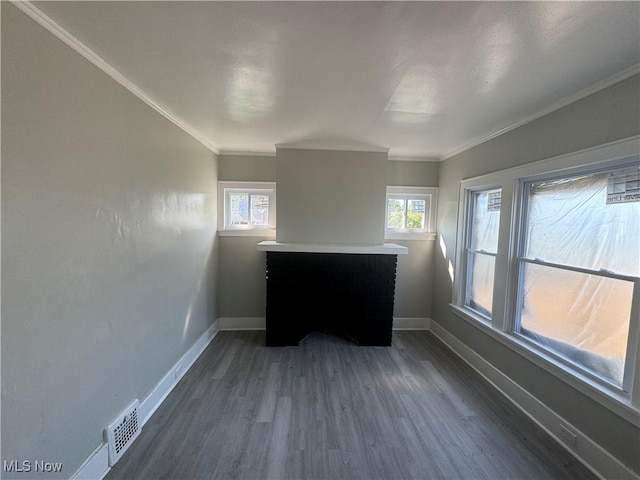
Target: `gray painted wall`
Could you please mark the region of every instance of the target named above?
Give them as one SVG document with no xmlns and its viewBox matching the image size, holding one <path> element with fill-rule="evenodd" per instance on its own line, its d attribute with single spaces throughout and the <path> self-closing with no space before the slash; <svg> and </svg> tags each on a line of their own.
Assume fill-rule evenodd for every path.
<svg viewBox="0 0 640 480">
<path fill-rule="evenodd" d="M 435 242 L 430 240 L 391 240 L 390 242 L 408 247 L 408 255 L 398 255 L 394 307 L 394 317 L 405 318 L 430 318 L 432 305 L 433 261 L 435 246 Z"/>
<path fill-rule="evenodd" d="M 277 222 L 276 237 L 278 242 L 309 243 L 361 244 L 375 245 L 382 244 L 384 239 L 384 206 L 387 159 L 387 153 L 289 149 L 276 149 L 277 171 Z"/>
<path fill-rule="evenodd" d="M 390 160 L 387 163 L 386 186 L 393 186 L 424 187 L 438 187 L 438 178 L 440 162 L 434 161 L 404 161 Z"/>
<path fill-rule="evenodd" d="M 245 156 L 237 155 L 219 155 L 218 176 L 220 181 L 236 181 L 259 182 L 276 182 L 276 160 L 275 156 L 253 156 L 249 155 Z"/>
<path fill-rule="evenodd" d="M 560 415 L 576 426 L 631 468 L 640 472 L 640 430 L 631 424 L 515 353 L 451 313 L 448 305 L 452 298 L 452 285 L 448 270 L 448 262 L 454 262 L 459 180 L 464 179 L 626 138 L 640 133 L 640 77 L 636 75 L 624 81 L 460 154 L 443 162 L 440 167 L 438 231 L 446 247 L 446 258 L 438 245 L 435 260 L 433 317 L 438 323 Z"/>
<path fill-rule="evenodd" d="M 218 286 L 218 312 L 220 317 L 265 317 L 265 254 L 256 250 L 257 243 L 265 239 L 258 237 L 219 237 L 219 275 L 221 280 Z M 431 300 L 433 269 L 434 242 L 423 240 L 392 241 L 409 247 L 409 254 L 398 258 L 395 310 L 395 317 L 428 318 L 431 314 Z M 220 155 L 218 174 L 220 181 L 276 181 L 276 163 L 274 157 L 234 156 Z M 386 185 L 437 187 L 439 162 L 387 161 L 386 166 Z M 278 189 L 278 209 L 282 200 Z"/>
<path fill-rule="evenodd" d="M 218 285 L 218 317 L 264 317 L 266 304 L 266 253 L 257 250 L 257 243 L 263 240 L 274 240 L 260 237 L 243 237 L 239 236 L 229 237 L 225 236 L 218 239 L 219 249 L 219 276 L 221 280 Z"/>
<path fill-rule="evenodd" d="M 65 463 L 60 475 L 45 474 L 47 478 L 69 478 L 103 440 L 102 430 L 135 398 L 142 400 L 215 319 L 217 247 L 215 243 L 217 166 L 214 155 L 9 4 L 2 1 L 2 367 L 2 460 L 41 460 Z M 3 478 L 39 477 L 34 474 L 2 474 Z"/>
</svg>

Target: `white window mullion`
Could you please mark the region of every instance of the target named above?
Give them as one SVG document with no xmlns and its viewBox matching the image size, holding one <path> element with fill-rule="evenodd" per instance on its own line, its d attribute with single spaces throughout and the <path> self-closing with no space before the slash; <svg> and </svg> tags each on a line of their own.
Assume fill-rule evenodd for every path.
<svg viewBox="0 0 640 480">
<path fill-rule="evenodd" d="M 254 225 L 253 220 L 254 222 L 254 214 L 252 206 L 253 204 L 252 199 L 253 195 L 250 191 L 248 194 L 248 207 L 247 205 L 248 211 L 248 217 L 249 225 L 252 226 Z"/>
<path fill-rule="evenodd" d="M 510 228 L 512 220 L 512 208 L 514 188 L 512 183 L 505 182 L 500 186 L 501 198 L 499 229 L 497 252 L 494 270 L 494 283 L 492 317 L 492 326 L 497 329 L 503 331 L 507 331 L 511 328 L 511 323 L 508 316 L 508 307 L 505 301 L 505 294 L 509 289 L 509 271 L 511 232 Z"/>
<path fill-rule="evenodd" d="M 469 253 L 485 255 L 493 257 L 497 257 L 499 255 L 496 253 L 490 252 L 482 249 L 478 250 L 476 249 L 468 248 L 467 250 Z"/>
<path fill-rule="evenodd" d="M 407 227 L 407 209 L 408 205 L 407 198 L 405 197 L 401 199 L 403 200 L 403 209 L 402 224 L 404 229 L 408 228 Z"/>
<path fill-rule="evenodd" d="M 503 302 L 503 321 L 500 329 L 505 332 L 518 331 L 517 317 L 522 305 L 522 300 L 520 286 L 523 285 L 524 273 L 516 256 L 525 249 L 524 243 L 526 239 L 524 234 L 527 208 L 527 198 L 523 195 L 524 181 L 516 181 L 512 186 L 510 202 L 511 206 L 509 222 L 507 228 L 509 233 L 507 247 L 507 285 Z"/>
<path fill-rule="evenodd" d="M 537 258 L 533 259 L 524 257 L 517 257 L 518 262 L 527 263 L 565 270 L 580 273 L 621 280 L 633 282 L 637 282 L 637 278 L 632 276 L 620 274 L 607 270 L 595 270 L 586 268 L 548 262 L 542 259 Z"/>
</svg>

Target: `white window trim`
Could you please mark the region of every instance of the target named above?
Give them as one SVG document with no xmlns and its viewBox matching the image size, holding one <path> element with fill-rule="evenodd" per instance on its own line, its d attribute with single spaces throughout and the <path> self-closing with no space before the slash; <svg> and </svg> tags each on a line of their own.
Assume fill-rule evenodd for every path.
<svg viewBox="0 0 640 480">
<path fill-rule="evenodd" d="M 610 168 L 639 158 L 639 135 L 620 141 L 465 180 L 460 182 L 456 249 L 453 292 L 451 307 L 454 313 L 521 355 L 635 425 L 640 426 L 640 369 L 637 365 L 640 355 L 640 320 L 632 321 L 640 315 L 639 282 L 635 282 L 629 338 L 626 374 L 630 375 L 630 383 L 622 385 L 626 391 L 613 386 L 587 371 L 577 368 L 549 351 L 542 349 L 521 335 L 512 331 L 516 317 L 518 286 L 518 271 L 515 259 L 520 240 L 517 234 L 523 218 L 519 200 L 524 183 L 530 179 L 545 176 L 570 175 L 575 172 L 591 169 Z M 492 318 L 488 319 L 477 312 L 465 306 L 466 268 L 465 246 L 468 224 L 466 216 L 468 192 L 493 188 L 502 188 L 498 253 L 496 258 Z"/>
<path fill-rule="evenodd" d="M 276 232 L 276 182 L 248 182 L 226 181 L 218 181 L 218 236 L 250 236 L 268 238 L 275 238 Z M 228 225 L 228 210 L 227 193 L 234 191 L 245 191 L 251 193 L 263 193 L 268 192 L 270 197 L 269 208 L 269 225 L 265 226 L 261 225 L 248 225 L 236 226 Z"/>
<path fill-rule="evenodd" d="M 438 189 L 435 187 L 415 187 L 393 186 L 387 186 L 386 190 L 385 205 L 385 240 L 429 240 L 434 241 L 436 238 L 435 225 L 436 227 L 437 205 Z M 409 199 L 414 198 L 429 197 L 429 216 L 424 219 L 428 222 L 428 226 L 424 230 L 408 229 L 401 229 L 387 228 L 386 224 L 388 216 L 387 210 L 388 206 L 388 197 L 399 196 Z"/>
</svg>

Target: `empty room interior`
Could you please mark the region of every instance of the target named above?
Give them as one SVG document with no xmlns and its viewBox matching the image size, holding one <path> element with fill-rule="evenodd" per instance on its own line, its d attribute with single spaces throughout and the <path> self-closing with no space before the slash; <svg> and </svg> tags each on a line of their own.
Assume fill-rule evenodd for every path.
<svg viewBox="0 0 640 480">
<path fill-rule="evenodd" d="M 598 479 L 638 479 L 640 472 L 640 2 L 206 2 L 1 1 L 1 478 L 12 479 Z"/>
</svg>

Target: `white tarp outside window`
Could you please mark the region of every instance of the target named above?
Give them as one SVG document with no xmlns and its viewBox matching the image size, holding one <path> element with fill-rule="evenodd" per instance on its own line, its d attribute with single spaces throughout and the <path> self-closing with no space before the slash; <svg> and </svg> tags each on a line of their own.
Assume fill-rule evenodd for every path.
<svg viewBox="0 0 640 480">
<path fill-rule="evenodd" d="M 632 280 L 615 278 L 615 274 L 632 277 L 640 277 L 640 198 L 637 194 L 637 166 L 634 171 L 629 169 L 530 183 L 526 184 L 527 205 L 525 232 L 522 257 L 530 261 L 520 261 L 522 274 L 520 324 L 520 333 L 618 385 L 622 385 L 634 284 Z M 566 269 L 562 266 L 574 267 L 582 271 Z"/>
</svg>

